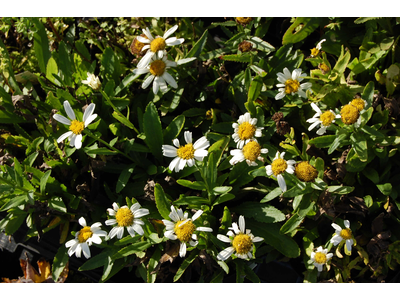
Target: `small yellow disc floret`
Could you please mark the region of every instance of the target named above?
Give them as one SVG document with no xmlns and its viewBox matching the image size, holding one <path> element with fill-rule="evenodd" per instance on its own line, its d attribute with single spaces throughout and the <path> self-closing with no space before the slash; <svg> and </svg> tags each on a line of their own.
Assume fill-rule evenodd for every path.
<svg viewBox="0 0 400 300">
<path fill-rule="evenodd" d="M 287 168 L 287 163 L 284 159 L 280 158 L 279 158 L 277 159 L 276 159 L 272 162 L 271 167 L 273 174 L 276 176 L 284 172 Z"/>
<path fill-rule="evenodd" d="M 246 25 L 250 23 L 251 22 L 253 18 L 251 17 L 236 17 L 236 21 L 240 24 L 242 25 Z"/>
<path fill-rule="evenodd" d="M 184 225 L 178 226 L 181 224 L 186 221 L 178 221 L 175 226 L 174 229 L 174 231 L 176 235 L 181 242 L 189 242 L 191 239 L 194 232 L 196 228 L 194 224 L 190 220 L 183 224 Z"/>
<path fill-rule="evenodd" d="M 166 66 L 165 62 L 161 60 L 154 60 L 150 65 L 150 73 L 155 76 L 161 76 L 164 74 Z"/>
<path fill-rule="evenodd" d="M 92 229 L 88 226 L 85 226 L 80 230 L 78 235 L 78 239 L 80 243 L 86 242 L 91 236 L 92 238 L 93 232 L 90 230 Z"/>
<path fill-rule="evenodd" d="M 73 133 L 77 135 L 82 134 L 80 133 L 84 130 L 85 124 L 84 126 L 84 122 L 81 122 L 77 120 L 73 120 L 72 122 L 71 120 L 71 125 L 69 126 L 69 130 L 73 132 Z"/>
<path fill-rule="evenodd" d="M 134 216 L 131 210 L 127 207 L 123 207 L 117 210 L 115 217 L 117 222 L 119 226 L 124 227 L 129 226 L 133 224 Z"/>
<path fill-rule="evenodd" d="M 240 124 L 238 130 L 238 134 L 240 139 L 243 140 L 251 139 L 254 135 L 256 131 L 256 127 L 248 122 L 244 122 Z"/>
<path fill-rule="evenodd" d="M 252 246 L 252 241 L 249 235 L 241 233 L 237 235 L 236 235 L 233 240 L 232 243 L 233 248 L 235 249 L 236 253 L 241 254 L 247 254 L 250 250 Z"/>
<path fill-rule="evenodd" d="M 316 263 L 321 264 L 322 264 L 326 263 L 327 259 L 326 258 L 326 254 L 325 254 L 321 252 L 317 252 L 316 254 L 315 252 L 315 256 L 314 258 Z"/>
<path fill-rule="evenodd" d="M 307 182 L 314 180 L 317 177 L 318 173 L 318 172 L 315 167 L 311 166 L 308 162 L 304 161 L 299 163 L 298 163 L 295 168 L 295 175 L 301 180 Z"/>
<path fill-rule="evenodd" d="M 322 114 L 321 113 L 320 119 L 322 123 L 322 125 L 327 126 L 331 125 L 332 121 L 335 119 L 335 115 L 331 111 L 327 111 Z"/>
<path fill-rule="evenodd" d="M 311 56 L 314 57 L 318 55 L 319 54 L 319 50 L 317 48 L 313 48 L 312 50 L 311 48 Z"/>
<path fill-rule="evenodd" d="M 193 146 L 192 143 L 190 143 L 180 147 L 177 150 L 177 156 L 181 158 L 186 160 L 193 159 L 195 151 Z"/>
<path fill-rule="evenodd" d="M 150 50 L 155 53 L 160 50 L 164 50 L 166 45 L 165 40 L 161 37 L 159 37 L 155 39 L 150 43 Z"/>
<path fill-rule="evenodd" d="M 365 105 L 365 101 L 359 98 L 356 98 L 352 100 L 350 104 L 354 106 L 360 111 L 362 111 L 364 109 Z"/>
<path fill-rule="evenodd" d="M 343 239 L 347 240 L 352 238 L 352 233 L 351 229 L 347 228 L 343 229 L 342 229 L 340 233 L 340 235 Z"/>
<path fill-rule="evenodd" d="M 243 148 L 243 154 L 246 160 L 255 161 L 260 156 L 261 152 L 261 146 L 255 141 L 249 141 Z"/>
<path fill-rule="evenodd" d="M 296 80 L 288 79 L 285 83 L 285 93 L 288 94 L 294 93 L 297 92 L 300 86 L 300 82 Z"/>
<path fill-rule="evenodd" d="M 350 125 L 355 123 L 357 120 L 359 116 L 359 110 L 354 106 L 350 104 L 346 104 L 341 110 L 341 118 L 344 124 Z"/>
</svg>

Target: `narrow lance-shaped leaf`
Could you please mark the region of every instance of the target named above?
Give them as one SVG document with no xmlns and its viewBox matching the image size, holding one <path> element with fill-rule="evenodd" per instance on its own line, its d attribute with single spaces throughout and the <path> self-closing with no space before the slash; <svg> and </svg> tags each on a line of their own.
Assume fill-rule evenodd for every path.
<svg viewBox="0 0 400 300">
<path fill-rule="evenodd" d="M 154 156 L 161 162 L 163 159 L 162 151 L 163 139 L 162 128 L 160 119 L 158 114 L 157 109 L 153 102 L 150 102 L 147 106 L 144 114 L 143 115 L 143 127 L 146 137 L 145 141 Z"/>
</svg>

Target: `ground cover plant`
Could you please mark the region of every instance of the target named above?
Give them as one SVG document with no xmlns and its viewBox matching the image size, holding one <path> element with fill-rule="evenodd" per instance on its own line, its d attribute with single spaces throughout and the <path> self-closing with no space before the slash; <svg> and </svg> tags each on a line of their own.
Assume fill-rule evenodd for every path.
<svg viewBox="0 0 400 300">
<path fill-rule="evenodd" d="M 36 262 L 21 260 L 25 276 L 18 279 L 6 278 L 2 281 L 68 282 L 68 272 L 99 271 L 99 282 L 118 281 L 122 272 L 125 280 L 133 282 L 270 282 L 269 269 L 274 267 L 295 275 L 294 282 L 365 282 L 398 281 L 400 257 L 400 198 L 399 145 L 400 83 L 399 18 L 240 18 L 19 18 L 5 17 L 0 20 L 0 230 L 10 237 L 21 231 L 25 240 L 50 241 L 55 245 L 54 255 L 38 262 L 40 274 L 34 269 Z M 75 270 L 68 262 L 77 261 Z"/>
</svg>

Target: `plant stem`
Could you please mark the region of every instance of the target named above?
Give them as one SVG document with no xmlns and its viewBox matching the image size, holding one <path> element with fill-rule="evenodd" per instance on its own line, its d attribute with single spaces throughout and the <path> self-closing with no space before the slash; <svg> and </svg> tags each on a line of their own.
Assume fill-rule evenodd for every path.
<svg viewBox="0 0 400 300">
<path fill-rule="evenodd" d="M 133 162 L 137 163 L 132 159 L 132 158 L 123 152 L 112 146 L 108 143 L 100 138 L 96 136 L 89 131 L 86 131 L 85 129 L 85 133 L 92 138 L 93 138 L 98 141 L 102 143 L 108 147 L 112 150 L 115 151 L 120 154 L 124 156 Z"/>
</svg>

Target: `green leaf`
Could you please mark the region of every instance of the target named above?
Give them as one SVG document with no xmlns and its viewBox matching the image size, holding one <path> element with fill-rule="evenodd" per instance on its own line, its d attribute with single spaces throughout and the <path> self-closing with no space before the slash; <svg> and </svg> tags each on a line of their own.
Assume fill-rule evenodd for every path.
<svg viewBox="0 0 400 300">
<path fill-rule="evenodd" d="M 84 263 L 79 267 L 79 271 L 85 271 L 95 269 L 100 267 L 106 264 L 107 262 L 107 258 L 111 256 L 116 251 L 110 248 L 105 248 L 101 253 L 96 255 L 92 257 Z"/>
<path fill-rule="evenodd" d="M 14 167 L 15 181 L 17 184 L 17 186 L 22 187 L 23 185 L 23 178 L 24 174 L 23 174 L 21 166 L 19 162 L 15 156 L 14 159 Z"/>
<path fill-rule="evenodd" d="M 206 189 L 206 185 L 201 181 L 196 181 L 192 182 L 188 180 L 180 179 L 179 180 L 178 178 L 177 183 L 185 187 L 196 190 L 204 190 Z"/>
<path fill-rule="evenodd" d="M 243 214 L 247 218 L 254 218 L 256 221 L 266 223 L 272 223 L 279 222 L 285 220 L 285 215 L 281 211 L 270 205 L 257 202 L 245 202 L 240 205 L 231 209 L 237 212 L 237 214 Z"/>
<path fill-rule="evenodd" d="M 170 204 L 166 198 L 164 191 L 160 184 L 157 183 L 154 188 L 154 193 L 156 205 L 159 212 L 161 216 L 165 219 L 169 219 L 170 209 Z"/>
<path fill-rule="evenodd" d="M 196 259 L 199 254 L 199 250 L 195 249 L 190 254 L 182 263 L 175 275 L 173 281 L 176 282 L 183 274 L 189 265 Z"/>
<path fill-rule="evenodd" d="M 184 125 L 185 121 L 185 117 L 184 115 L 180 115 L 175 118 L 172 121 L 167 127 L 164 131 L 163 138 L 163 140 L 167 143 L 172 143 L 172 142 L 180 133 Z"/>
<path fill-rule="evenodd" d="M 53 261 L 52 266 L 52 278 L 56 283 L 60 275 L 64 269 L 69 260 L 69 256 L 67 252 L 67 248 L 63 245 L 61 245 L 56 254 Z"/>
<path fill-rule="evenodd" d="M 232 220 L 230 211 L 228 207 L 226 205 L 224 208 L 223 215 L 221 221 L 220 230 L 224 231 L 228 229 L 228 228 L 232 226 Z"/>
<path fill-rule="evenodd" d="M 379 182 L 379 175 L 377 171 L 373 168 L 367 167 L 362 171 L 362 174 L 372 181 L 374 184 L 378 184 Z"/>
<path fill-rule="evenodd" d="M 336 138 L 336 135 L 325 135 L 323 136 L 317 137 L 310 140 L 309 139 L 309 144 L 313 145 L 318 148 L 329 148 L 332 144 Z"/>
<path fill-rule="evenodd" d="M 130 164 L 122 170 L 119 176 L 116 186 L 116 193 L 120 193 L 123 188 L 125 187 L 129 180 L 134 170 L 135 166 L 135 164 Z"/>
<path fill-rule="evenodd" d="M 341 135 L 337 136 L 330 146 L 328 150 L 328 154 L 330 154 L 334 152 L 338 147 L 340 147 L 341 142 L 346 139 L 347 135 L 348 134 L 339 134 Z"/>
<path fill-rule="evenodd" d="M 337 62 L 334 67 L 331 71 L 331 75 L 328 77 L 333 81 L 335 80 L 343 74 L 349 62 L 351 57 L 349 49 L 344 55 L 344 47 L 342 44 L 341 54 Z"/>
<path fill-rule="evenodd" d="M 250 37 L 249 40 L 251 42 L 254 44 L 255 44 L 255 48 L 257 48 L 257 49 L 267 53 L 267 54 L 273 51 L 275 51 L 275 49 L 272 45 L 258 37 Z"/>
<path fill-rule="evenodd" d="M 374 82 L 372 81 L 370 81 L 365 87 L 361 96 L 361 98 L 367 102 L 367 106 L 371 106 L 373 101 L 374 89 Z"/>
<path fill-rule="evenodd" d="M 354 189 L 354 187 L 346 186 L 330 186 L 327 188 L 328 192 L 336 194 L 346 194 L 351 193 Z"/>
<path fill-rule="evenodd" d="M 225 193 L 227 194 L 224 194 L 220 196 L 214 201 L 213 206 L 226 202 L 235 198 L 235 195 L 229 193 Z"/>
<path fill-rule="evenodd" d="M 287 257 L 294 258 L 300 256 L 300 249 L 296 242 L 293 239 L 286 235 L 280 234 L 280 225 L 271 223 L 261 223 L 253 221 L 250 219 L 246 219 L 246 228 L 250 229 L 255 236 L 259 236 L 264 238 L 264 242 L 270 245 Z"/>
<path fill-rule="evenodd" d="M 285 33 L 283 37 L 282 42 L 283 45 L 287 44 L 292 43 L 292 44 L 300 42 L 308 36 L 318 28 L 321 19 L 314 17 L 305 18 L 307 17 L 298 17 Z"/>
<path fill-rule="evenodd" d="M 220 56 L 222 60 L 231 61 L 237 62 L 248 63 L 251 61 L 251 57 L 249 53 L 245 53 L 241 54 L 232 54 Z"/>
<path fill-rule="evenodd" d="M 52 75 L 58 75 L 58 67 L 56 62 L 54 58 L 52 57 L 50 57 L 47 64 L 46 71 L 46 75 L 47 79 L 56 84 L 58 85 L 61 83 Z"/>
<path fill-rule="evenodd" d="M 117 83 L 119 82 L 119 78 L 121 73 L 121 69 L 119 60 L 113 49 L 111 47 L 107 47 L 104 51 L 103 55 L 102 56 L 101 63 L 104 68 L 105 72 L 111 76 L 113 80 Z"/>
<path fill-rule="evenodd" d="M 392 185 L 390 183 L 387 183 L 383 184 L 378 184 L 377 187 L 381 192 L 383 195 L 388 196 L 391 194 L 392 190 Z"/>
<path fill-rule="evenodd" d="M 260 203 L 264 203 L 270 201 L 274 199 L 282 194 L 282 191 L 280 187 L 278 187 L 276 188 L 267 194 L 260 202 Z"/>
<path fill-rule="evenodd" d="M 35 56 L 38 62 L 39 68 L 42 73 L 46 73 L 46 70 L 48 62 L 51 56 L 51 53 L 49 49 L 49 41 L 47 35 L 46 30 L 44 26 L 40 21 L 39 18 L 33 17 L 35 18 L 31 18 L 31 19 L 34 24 L 36 28 L 36 32 L 34 34 L 34 46 Z"/>
<path fill-rule="evenodd" d="M 248 91 L 247 105 L 250 105 L 248 108 L 252 116 L 255 116 L 256 114 L 256 110 L 254 105 L 254 101 L 257 100 L 258 97 L 261 91 L 263 84 L 261 77 L 257 76 L 251 81 L 249 92 Z"/>
<path fill-rule="evenodd" d="M 14 212 L 10 215 L 9 216 L 9 220 L 6 226 L 5 231 L 7 235 L 11 235 L 15 233 L 25 221 L 26 217 L 27 217 L 28 213 L 20 210 L 16 211 L 12 211 Z"/>
<path fill-rule="evenodd" d="M 127 87 L 136 79 L 141 75 L 139 74 L 135 74 L 131 73 L 127 75 L 116 88 L 115 91 L 115 96 L 116 96 L 123 90 Z"/>
<path fill-rule="evenodd" d="M 146 136 L 145 141 L 152 153 L 157 159 L 158 161 L 163 162 L 163 156 L 162 151 L 163 139 L 162 128 L 159 116 L 156 107 L 152 101 L 147 106 L 144 114 L 143 115 L 143 129 Z"/>
<path fill-rule="evenodd" d="M 40 193 L 44 195 L 45 195 L 45 191 L 46 185 L 51 173 L 51 170 L 48 170 L 40 179 Z"/>
<path fill-rule="evenodd" d="M 71 86 L 72 84 L 73 64 L 72 59 L 68 51 L 68 49 L 64 41 L 59 42 L 59 68 L 61 73 L 61 77 L 67 86 Z"/>
<path fill-rule="evenodd" d="M 293 231 L 294 230 L 301 224 L 308 213 L 310 211 L 313 209 L 314 203 L 310 198 L 309 196 L 303 197 L 305 195 L 302 195 L 298 197 L 302 198 L 299 206 L 296 210 L 296 211 L 285 224 L 283 224 L 280 230 L 281 235 L 282 234 L 287 234 Z"/>
<path fill-rule="evenodd" d="M 176 205 L 196 205 L 200 206 L 202 204 L 208 204 L 209 202 L 209 200 L 205 198 L 197 196 L 186 196 L 182 194 L 181 194 L 178 200 L 174 201 L 173 204 Z"/>
<path fill-rule="evenodd" d="M 48 203 L 49 207 L 55 210 L 65 213 L 67 213 L 67 210 L 65 205 L 61 197 L 52 197 L 52 198 L 48 200 Z"/>
<path fill-rule="evenodd" d="M 124 257 L 129 256 L 138 252 L 144 251 L 145 250 L 151 246 L 151 245 L 152 244 L 147 241 L 141 241 L 123 248 L 123 249 L 120 250 L 111 257 L 112 260 L 115 260 Z"/>
<path fill-rule="evenodd" d="M 190 51 L 186 54 L 185 58 L 196 57 L 198 57 L 201 53 L 202 52 L 204 47 L 206 44 L 207 40 L 208 30 L 205 30 L 203 34 Z"/>
<path fill-rule="evenodd" d="M 23 204 L 28 201 L 28 196 L 27 194 L 23 194 L 23 195 L 16 196 L 14 197 L 6 203 L 0 208 L 0 211 L 4 211 L 14 207 L 16 207 Z"/>
<path fill-rule="evenodd" d="M 216 194 L 223 194 L 227 193 L 232 190 L 232 187 L 230 186 L 218 186 L 213 188 L 213 192 Z"/>
<path fill-rule="evenodd" d="M 135 128 L 133 124 L 121 113 L 116 111 L 115 110 L 112 114 L 112 116 L 124 125 L 131 129 L 133 129 Z"/>
<path fill-rule="evenodd" d="M 110 150 L 106 148 L 99 148 L 95 149 L 88 149 L 84 151 L 89 155 L 90 154 L 107 155 L 117 155 L 118 153 L 114 151 Z"/>
<path fill-rule="evenodd" d="M 362 132 L 354 132 L 350 137 L 350 138 L 352 142 L 352 146 L 355 151 L 359 157 L 359 158 L 362 162 L 366 162 L 368 158 L 368 154 L 367 143 L 365 136 Z"/>
</svg>

